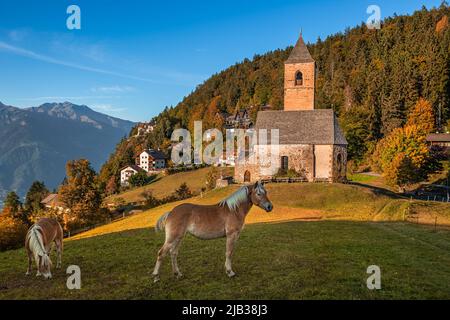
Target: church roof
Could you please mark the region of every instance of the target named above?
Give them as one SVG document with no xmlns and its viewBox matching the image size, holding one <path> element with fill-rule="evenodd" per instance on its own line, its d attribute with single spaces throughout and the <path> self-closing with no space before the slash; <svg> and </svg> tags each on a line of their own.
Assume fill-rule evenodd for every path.
<svg viewBox="0 0 450 320">
<path fill-rule="evenodd" d="M 348 145 L 347 141 L 339 125 L 333 110 L 329 109 L 315 109 L 317 110 L 294 111 L 263 111 L 258 113 L 255 129 L 268 129 L 268 143 L 270 143 L 270 129 L 279 129 L 279 145 L 299 144 L 330 145 Z"/>
<path fill-rule="evenodd" d="M 314 60 L 310 54 L 308 49 L 303 39 L 302 35 L 301 34 L 297 42 L 290 55 L 286 61 L 285 63 L 305 63 L 314 62 Z"/>
</svg>

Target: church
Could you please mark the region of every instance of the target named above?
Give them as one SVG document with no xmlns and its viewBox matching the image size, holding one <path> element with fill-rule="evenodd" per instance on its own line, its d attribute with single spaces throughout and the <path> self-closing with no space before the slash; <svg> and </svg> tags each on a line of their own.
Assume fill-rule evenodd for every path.
<svg viewBox="0 0 450 320">
<path fill-rule="evenodd" d="M 294 171 L 307 182 L 342 182 L 346 180 L 347 156 L 347 142 L 338 122 L 334 111 L 330 109 L 315 109 L 315 94 L 316 64 L 310 54 L 301 35 L 285 64 L 284 87 L 284 110 L 258 112 L 255 127 L 255 132 L 265 129 L 270 133 L 272 129 L 279 129 L 279 153 L 275 163 L 266 168 L 264 163 L 260 161 L 237 163 L 235 167 L 235 181 L 239 183 L 247 183 L 261 180 L 271 179 L 280 172 Z M 253 150 L 255 154 L 266 147 L 258 141 Z"/>
</svg>

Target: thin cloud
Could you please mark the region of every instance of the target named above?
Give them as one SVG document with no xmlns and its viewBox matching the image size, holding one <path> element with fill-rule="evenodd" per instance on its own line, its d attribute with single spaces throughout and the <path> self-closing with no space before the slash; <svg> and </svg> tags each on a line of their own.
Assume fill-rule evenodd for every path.
<svg viewBox="0 0 450 320">
<path fill-rule="evenodd" d="M 0 41 L 0 50 L 10 52 L 14 54 L 32 59 L 49 63 L 68 67 L 80 70 L 97 73 L 120 77 L 135 80 L 153 83 L 161 83 L 155 80 L 116 72 L 97 68 L 90 67 L 56 59 L 48 56 L 42 55 L 32 51 L 8 44 L 4 42 Z"/>
<path fill-rule="evenodd" d="M 117 86 L 112 86 L 96 87 L 91 89 L 92 92 L 97 93 L 97 92 L 104 93 L 123 93 L 132 92 L 136 90 L 134 87 L 128 86 L 121 86 L 115 85 Z"/>
<path fill-rule="evenodd" d="M 93 104 L 89 106 L 95 110 L 100 112 L 113 113 L 122 112 L 128 110 L 125 108 L 115 107 L 109 104 Z"/>
<path fill-rule="evenodd" d="M 24 29 L 13 29 L 15 30 L 11 30 L 8 32 L 8 36 L 12 41 L 17 42 L 21 41 L 27 37 L 29 33 L 29 31 Z"/>
<path fill-rule="evenodd" d="M 115 99 L 122 98 L 119 96 L 41 96 L 43 97 L 38 97 L 20 98 L 17 100 L 28 101 L 46 101 L 65 100 L 65 101 L 72 100 L 79 100 L 100 99 Z"/>
</svg>

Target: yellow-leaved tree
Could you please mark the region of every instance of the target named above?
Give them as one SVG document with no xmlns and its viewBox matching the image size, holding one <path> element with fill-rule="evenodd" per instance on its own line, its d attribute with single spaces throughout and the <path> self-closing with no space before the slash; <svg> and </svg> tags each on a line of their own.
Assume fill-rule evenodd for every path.
<svg viewBox="0 0 450 320">
<path fill-rule="evenodd" d="M 428 175 L 440 168 L 439 158 L 435 155 L 429 147 L 426 141 L 427 134 L 433 131 L 435 127 L 434 121 L 435 121 L 433 109 L 429 102 L 421 98 L 417 103 L 411 113 L 405 126 L 394 130 L 377 144 L 372 160 L 375 169 L 382 173 L 389 185 L 398 187 L 400 191 L 404 191 L 407 186 L 427 179 Z"/>
</svg>

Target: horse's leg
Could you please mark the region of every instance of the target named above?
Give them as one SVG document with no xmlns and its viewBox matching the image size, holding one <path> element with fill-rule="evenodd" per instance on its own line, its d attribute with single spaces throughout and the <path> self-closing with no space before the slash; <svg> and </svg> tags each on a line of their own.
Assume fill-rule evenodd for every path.
<svg viewBox="0 0 450 320">
<path fill-rule="evenodd" d="M 57 255 L 57 260 L 56 269 L 60 269 L 61 267 L 62 259 L 62 255 L 63 243 L 62 239 L 56 239 L 55 242 L 56 249 Z"/>
<path fill-rule="evenodd" d="M 171 248 L 172 247 L 172 243 L 168 243 L 167 240 L 158 252 L 157 261 L 154 268 L 153 274 L 154 278 L 154 282 L 160 281 L 159 280 L 159 272 L 162 262 L 164 258 Z"/>
<path fill-rule="evenodd" d="M 181 243 L 181 239 L 175 240 L 170 250 L 172 266 L 173 271 L 174 275 L 178 278 L 182 278 L 182 274 L 178 268 L 177 259 L 179 247 Z"/>
<path fill-rule="evenodd" d="M 226 272 L 227 274 L 230 278 L 236 276 L 235 272 L 233 272 L 232 267 L 232 257 L 234 249 L 236 242 L 237 241 L 239 236 L 239 232 L 237 231 L 226 235 L 228 236 L 227 237 L 226 250 L 226 259 L 225 264 Z"/>
<path fill-rule="evenodd" d="M 31 251 L 27 249 L 28 265 L 28 266 L 27 270 L 26 275 L 30 275 L 32 270 L 32 265 L 33 255 Z"/>
<path fill-rule="evenodd" d="M 37 277 L 42 275 L 40 271 L 41 259 L 43 259 L 39 256 L 37 260 L 35 260 L 36 265 L 37 269 L 36 277 L 37 275 Z"/>
</svg>

